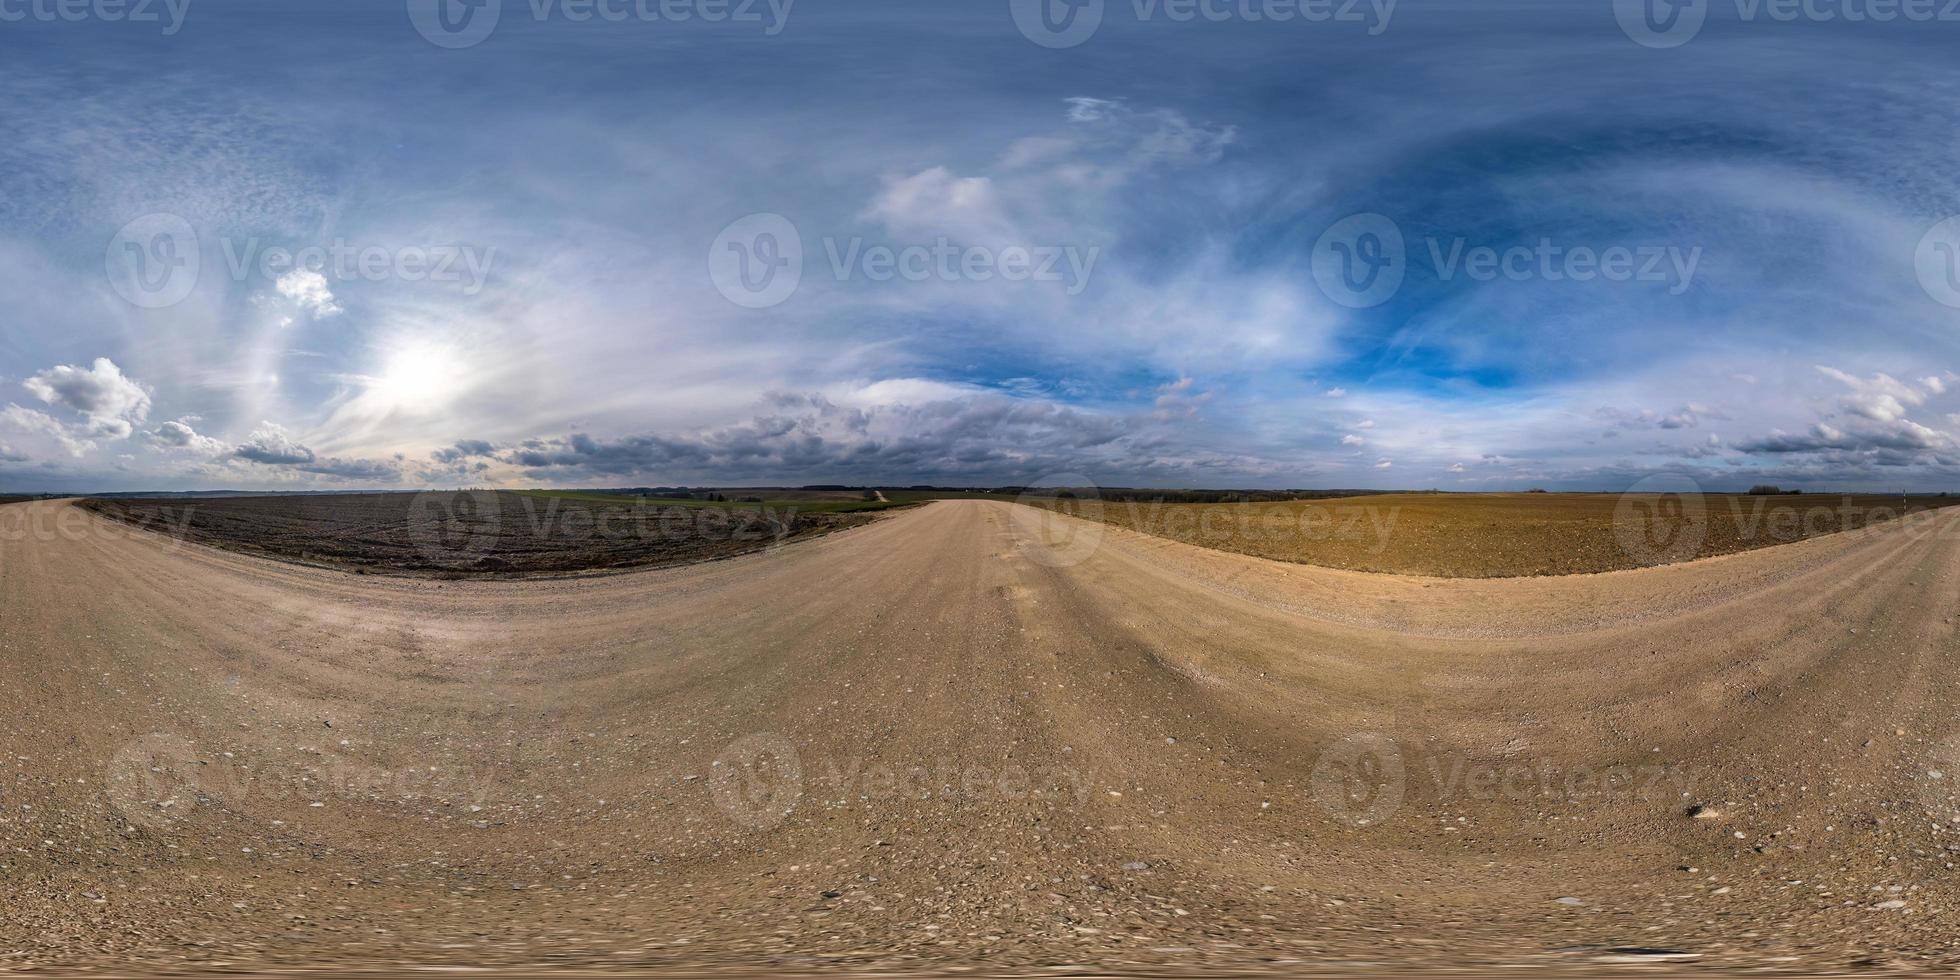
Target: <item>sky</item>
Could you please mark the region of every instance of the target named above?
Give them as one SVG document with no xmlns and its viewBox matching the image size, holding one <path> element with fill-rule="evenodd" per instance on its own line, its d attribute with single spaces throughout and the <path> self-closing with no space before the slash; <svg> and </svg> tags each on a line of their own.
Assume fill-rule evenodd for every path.
<svg viewBox="0 0 1960 980">
<path fill-rule="evenodd" d="M 1960 12 L 1916 0 L 1543 0 L 972 0 L 335 0 L 0 0 L 0 491 L 853 484 L 1626 490 L 1662 478 L 1719 490 L 1769 483 L 1812 490 L 1960 490 L 1960 58 Z"/>
</svg>

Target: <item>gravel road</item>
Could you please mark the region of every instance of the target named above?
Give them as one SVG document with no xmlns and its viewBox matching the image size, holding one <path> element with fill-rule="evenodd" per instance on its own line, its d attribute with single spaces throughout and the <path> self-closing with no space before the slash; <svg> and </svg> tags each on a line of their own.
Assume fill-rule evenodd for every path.
<svg viewBox="0 0 1960 980">
<path fill-rule="evenodd" d="M 816 540 L 704 565 L 567 581 L 449 582 L 355 576 L 175 543 L 52 501 L 0 506 L 0 969 L 560 968 L 607 971 L 1054 972 L 1059 965 L 1108 973 L 1397 972 L 1470 966 L 1569 971 L 1756 968 L 1807 971 L 1953 966 L 1960 927 L 1960 749 L 1953 617 L 1960 602 L 1960 514 L 1669 567 L 1550 579 L 1442 580 L 1344 572 L 1224 554 L 996 501 L 940 501 Z"/>
</svg>

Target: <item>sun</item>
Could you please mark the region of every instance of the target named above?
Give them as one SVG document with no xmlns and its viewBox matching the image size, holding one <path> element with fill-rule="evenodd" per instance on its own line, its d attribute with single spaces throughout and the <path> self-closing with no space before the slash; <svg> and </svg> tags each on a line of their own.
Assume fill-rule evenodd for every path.
<svg viewBox="0 0 1960 980">
<path fill-rule="evenodd" d="M 429 411 L 446 406 L 464 389 L 467 376 L 466 365 L 453 349 L 436 343 L 417 341 L 398 347 L 385 359 L 383 370 L 370 390 L 372 395 L 390 408 L 411 411 Z"/>
</svg>

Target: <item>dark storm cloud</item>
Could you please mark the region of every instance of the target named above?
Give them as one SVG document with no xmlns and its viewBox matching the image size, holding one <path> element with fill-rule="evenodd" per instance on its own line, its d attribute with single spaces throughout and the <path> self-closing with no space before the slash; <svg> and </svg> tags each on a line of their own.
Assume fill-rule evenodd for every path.
<svg viewBox="0 0 1960 980">
<path fill-rule="evenodd" d="M 789 480 L 843 480 L 878 482 L 954 477 L 1005 482 L 1062 469 L 1163 468 L 1159 463 L 1134 455 L 1152 443 L 1146 436 L 1154 423 L 1146 417 L 1111 417 L 1054 404 L 987 395 L 910 404 L 845 408 L 817 395 L 777 395 L 769 398 L 769 411 L 744 424 L 693 434 L 646 433 L 606 440 L 585 433 L 528 442 L 502 456 L 505 462 L 524 468 L 532 478 L 554 480 L 638 477 L 666 480 L 744 480 L 767 476 Z"/>
<path fill-rule="evenodd" d="M 1911 458 L 1946 447 L 1951 443 L 1940 433 L 1907 423 L 1899 426 L 1876 430 L 1844 431 L 1820 424 L 1807 433 L 1799 434 L 1779 433 L 1737 445 L 1740 452 L 1778 455 L 1808 453 L 1831 453 L 1849 458 L 1861 454 L 1889 453 L 1891 458 Z"/>
<path fill-rule="evenodd" d="M 494 456 L 496 452 L 495 446 L 489 442 L 478 440 L 462 440 L 448 448 L 438 450 L 431 454 L 431 458 L 441 464 L 453 464 L 468 459 Z"/>
</svg>

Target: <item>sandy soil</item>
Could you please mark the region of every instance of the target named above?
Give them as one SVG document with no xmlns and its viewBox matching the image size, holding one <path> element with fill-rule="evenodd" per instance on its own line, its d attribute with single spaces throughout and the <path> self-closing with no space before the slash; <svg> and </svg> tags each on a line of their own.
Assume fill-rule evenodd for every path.
<svg viewBox="0 0 1960 980">
<path fill-rule="evenodd" d="M 0 909 L 0 968 L 578 967 L 595 971 L 709 969 L 1041 972 L 1397 972 L 1468 965 L 1513 972 L 1690 969 L 1808 971 L 1953 966 L 1960 925 L 1954 608 L 1960 595 L 1960 513 L 1670 567 L 1561 578 L 1454 581 L 1360 574 L 1224 554 L 1005 503 L 948 500 L 773 552 L 683 568 L 565 581 L 457 582 L 361 577 L 173 543 L 55 502 L 0 507 Z"/>
</svg>

